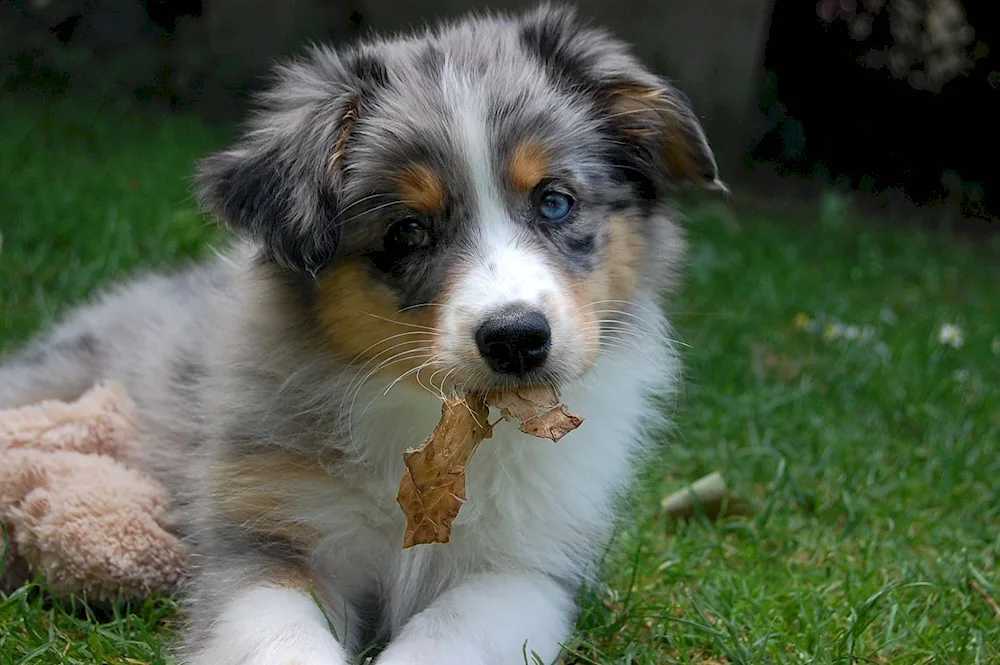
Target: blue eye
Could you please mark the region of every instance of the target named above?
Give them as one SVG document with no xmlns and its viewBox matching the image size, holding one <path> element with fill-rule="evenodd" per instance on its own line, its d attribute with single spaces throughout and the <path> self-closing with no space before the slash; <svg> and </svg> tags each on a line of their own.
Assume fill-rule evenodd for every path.
<svg viewBox="0 0 1000 665">
<path fill-rule="evenodd" d="M 569 195 L 555 191 L 550 191 L 543 194 L 539 201 L 538 208 L 538 213 L 546 220 L 550 222 L 559 222 L 563 220 L 568 216 L 572 209 L 574 201 Z"/>
</svg>

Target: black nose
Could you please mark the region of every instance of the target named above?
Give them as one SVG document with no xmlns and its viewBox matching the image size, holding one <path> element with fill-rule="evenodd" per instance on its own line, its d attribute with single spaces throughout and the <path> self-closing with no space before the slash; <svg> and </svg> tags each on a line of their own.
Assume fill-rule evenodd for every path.
<svg viewBox="0 0 1000 665">
<path fill-rule="evenodd" d="M 522 375 L 543 364 L 547 357 L 551 346 L 551 331 L 546 317 L 538 311 L 529 311 L 495 316 L 489 319 L 478 328 L 475 335 L 477 346 L 486 363 L 495 371 L 509 374 Z"/>
</svg>

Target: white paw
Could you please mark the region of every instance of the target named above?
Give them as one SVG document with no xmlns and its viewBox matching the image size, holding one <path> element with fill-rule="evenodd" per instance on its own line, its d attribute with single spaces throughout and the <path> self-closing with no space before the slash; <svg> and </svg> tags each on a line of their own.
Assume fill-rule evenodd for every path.
<svg viewBox="0 0 1000 665">
<path fill-rule="evenodd" d="M 240 650 L 232 650 L 219 645 L 211 645 L 184 663 L 188 665 L 347 665 L 346 659 L 335 650 L 323 650 L 272 645 Z"/>
<path fill-rule="evenodd" d="M 220 614 L 208 642 L 187 661 L 185 665 L 348 665 L 348 660 L 342 647 L 331 632 L 324 616 L 311 597 L 297 590 L 265 587 L 247 590 L 232 600 Z"/>
<path fill-rule="evenodd" d="M 410 643 L 406 645 L 390 645 L 375 662 L 375 665 L 488 665 L 481 655 L 467 648 L 456 648 L 452 646 L 444 649 L 439 645 L 426 644 L 422 645 Z"/>
</svg>

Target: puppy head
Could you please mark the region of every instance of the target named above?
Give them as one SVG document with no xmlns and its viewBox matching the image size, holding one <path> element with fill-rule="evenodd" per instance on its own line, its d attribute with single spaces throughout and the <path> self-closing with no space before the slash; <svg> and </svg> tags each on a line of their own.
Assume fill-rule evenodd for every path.
<svg viewBox="0 0 1000 665">
<path fill-rule="evenodd" d="M 686 183 L 721 189 L 714 157 L 685 96 L 637 63 L 623 43 L 578 21 L 571 11 L 544 7 L 519 17 L 473 17 L 418 36 L 366 43 L 341 53 L 319 48 L 305 60 L 281 68 L 251 128 L 235 146 L 205 160 L 198 176 L 202 202 L 228 225 L 255 240 L 265 261 L 315 276 L 319 319 L 328 343 L 347 359 L 364 359 L 371 371 L 411 377 L 436 389 L 482 389 L 543 381 L 566 382 L 586 373 L 608 337 L 620 334 L 637 293 L 660 288 L 680 259 L 683 240 L 668 216 L 670 191 Z"/>
</svg>

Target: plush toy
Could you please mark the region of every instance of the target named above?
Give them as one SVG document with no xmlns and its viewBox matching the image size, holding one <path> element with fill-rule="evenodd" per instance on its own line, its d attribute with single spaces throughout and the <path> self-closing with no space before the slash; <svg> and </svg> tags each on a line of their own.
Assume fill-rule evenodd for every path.
<svg viewBox="0 0 1000 665">
<path fill-rule="evenodd" d="M 138 440 L 135 406 L 122 387 L 111 383 L 96 385 L 74 402 L 49 401 L 0 412 L 0 523 L 6 535 L 6 545 L 0 533 L 0 557 L 6 561 L 3 586 L 9 587 L 40 571 L 53 591 L 58 595 L 78 594 L 102 601 L 120 597 L 136 599 L 174 590 L 182 578 L 186 554 L 184 546 L 172 532 L 168 493 L 160 483 L 142 471 L 128 466 Z"/>
</svg>

